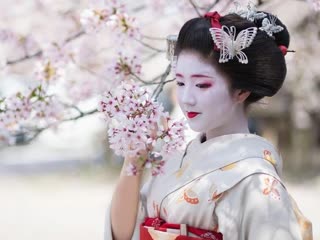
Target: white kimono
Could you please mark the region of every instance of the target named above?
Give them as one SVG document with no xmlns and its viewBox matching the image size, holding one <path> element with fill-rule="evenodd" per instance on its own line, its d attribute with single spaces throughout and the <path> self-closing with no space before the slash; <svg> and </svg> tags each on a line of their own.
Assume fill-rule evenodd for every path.
<svg viewBox="0 0 320 240">
<path fill-rule="evenodd" d="M 202 135 L 198 135 L 188 146 L 185 153 L 178 153 L 166 162 L 164 174 L 149 179 L 143 186 L 140 193 L 140 205 L 133 240 L 139 240 L 139 225 L 143 222 L 145 217 L 159 217 L 169 223 L 176 223 L 222 233 L 224 240 L 312 240 L 312 234 L 311 223 L 303 216 L 286 190 L 280 178 L 282 166 L 282 161 L 274 146 L 265 139 L 253 134 L 231 134 L 210 139 L 202 143 Z M 154 230 L 149 228 L 149 233 L 156 239 L 173 239 L 180 233 L 176 230 L 172 230 L 170 234 Z M 105 240 L 112 240 L 110 218 L 110 211 L 108 211 L 106 218 Z M 188 236 L 194 236 L 190 232 Z"/>
</svg>

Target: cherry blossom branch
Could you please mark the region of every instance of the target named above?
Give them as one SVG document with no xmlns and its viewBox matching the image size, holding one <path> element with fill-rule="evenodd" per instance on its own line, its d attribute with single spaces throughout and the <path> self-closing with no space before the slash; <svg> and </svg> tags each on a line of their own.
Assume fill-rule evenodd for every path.
<svg viewBox="0 0 320 240">
<path fill-rule="evenodd" d="M 144 58 L 143 62 L 146 62 L 152 59 L 157 56 L 159 56 L 157 55 L 161 53 L 158 52 L 154 52 L 148 56 L 145 58 Z"/>
<path fill-rule="evenodd" d="M 89 73 L 95 77 L 101 78 L 103 79 L 106 77 L 101 75 L 100 75 L 96 72 L 82 65 L 78 64 L 74 62 L 73 62 L 75 66 L 76 66 L 81 70 L 85 71 Z"/>
<path fill-rule="evenodd" d="M 134 73 L 132 72 L 129 73 L 136 79 L 136 80 L 145 84 L 145 85 L 149 85 L 149 82 L 141 79 L 141 78 Z"/>
<path fill-rule="evenodd" d="M 81 31 L 72 36 L 71 36 L 66 39 L 65 38 L 65 43 L 68 43 L 76 39 L 77 39 L 82 36 L 86 34 L 85 33 L 82 29 Z"/>
<path fill-rule="evenodd" d="M 164 73 L 161 73 L 161 74 L 153 78 L 150 82 L 151 83 L 155 84 L 153 83 L 164 75 L 162 74 Z"/>
<path fill-rule="evenodd" d="M 161 80 L 159 84 L 154 91 L 152 95 L 156 100 L 160 94 L 163 90 L 164 85 L 169 82 L 167 81 L 165 81 L 169 74 L 170 74 L 171 70 L 171 64 L 169 64 L 166 69 L 166 70 L 161 77 Z"/>
<path fill-rule="evenodd" d="M 196 5 L 193 0 L 189 0 L 189 2 L 192 6 L 196 12 L 199 17 L 201 17 L 204 15 L 202 14 L 201 14 L 199 10 L 203 10 L 205 13 L 208 12 L 217 5 L 220 1 L 221 0 L 217 0 L 213 2 L 213 3 L 206 7 L 201 7 Z M 230 0 L 230 2 L 233 2 L 233 0 Z"/>
<path fill-rule="evenodd" d="M 44 131 L 48 129 L 57 125 L 58 124 L 53 124 L 49 125 L 47 127 L 34 129 L 29 129 L 29 131 L 34 132 L 34 135 L 21 143 L 19 144 L 22 145 L 26 145 L 33 141 L 34 140 Z M 63 122 L 74 121 L 86 116 L 88 116 L 96 113 L 99 111 L 96 109 L 86 112 L 83 112 L 79 109 L 78 108 L 79 113 L 79 115 L 78 116 L 62 120 L 57 123 L 60 124 Z M 73 106 L 73 108 L 77 108 L 76 106 Z"/>
<path fill-rule="evenodd" d="M 197 5 L 192 1 L 194 0 L 189 0 L 189 2 L 192 6 L 196 12 L 199 17 L 203 16 L 202 15 L 199 10 L 198 7 L 199 6 L 195 6 Z"/>
<path fill-rule="evenodd" d="M 185 127 L 183 121 L 172 121 L 168 112 L 164 112 L 164 107 L 158 102 L 150 96 L 150 91 L 146 88 L 139 86 L 133 81 L 129 81 L 125 83 L 123 81 L 119 86 L 103 94 L 100 101 L 98 110 L 103 113 L 106 121 L 109 127 L 108 133 L 110 148 L 114 150 L 115 154 L 120 156 L 134 158 L 130 163 L 126 170 L 128 175 L 136 175 L 141 173 L 144 168 L 150 168 L 153 176 L 163 173 L 164 157 L 184 145 L 184 132 Z M 154 147 L 160 143 L 161 145 L 160 149 L 155 150 Z"/>
<path fill-rule="evenodd" d="M 154 82 L 163 76 L 163 73 L 158 76 L 154 77 L 152 80 L 148 81 L 142 79 L 134 73 L 130 72 L 130 73 L 136 80 L 141 82 L 146 85 L 151 85 L 160 84 L 161 82 L 162 81 L 158 82 Z"/>
<path fill-rule="evenodd" d="M 140 37 L 147 39 L 153 40 L 166 41 L 166 38 L 156 37 L 144 35 L 143 35 Z"/>
<path fill-rule="evenodd" d="M 208 12 L 217 5 L 220 1 L 221 0 L 216 0 L 215 2 L 210 5 L 210 6 L 205 9 L 206 11 L 207 12 Z"/>
<path fill-rule="evenodd" d="M 136 38 L 133 38 L 142 45 L 150 49 L 159 53 L 162 53 L 167 52 L 165 50 L 156 48 L 140 40 Z"/>
<path fill-rule="evenodd" d="M 43 54 L 43 50 L 39 50 L 39 51 L 31 55 L 26 55 L 26 56 L 15 60 L 9 61 L 7 61 L 6 65 L 12 65 L 23 62 L 30 59 L 41 56 Z M 83 31 L 81 31 L 75 34 L 76 35 L 71 36 L 66 39 L 65 38 L 65 43 L 68 43 L 80 37 L 86 33 Z"/>
<path fill-rule="evenodd" d="M 168 83 L 172 82 L 176 80 L 176 78 L 175 78 L 173 79 L 172 79 L 164 81 L 163 83 L 164 85 Z M 149 84 L 151 85 L 155 84 L 153 85 L 157 84 L 161 84 L 162 82 L 157 82 Z"/>
<path fill-rule="evenodd" d="M 7 65 L 13 65 L 27 60 L 32 59 L 36 57 L 41 56 L 43 51 L 41 50 L 32 55 L 26 55 L 26 56 L 15 60 L 9 61 L 6 62 Z"/>
<path fill-rule="evenodd" d="M 65 102 L 59 101 L 64 107 L 68 108 L 72 108 L 76 110 L 79 114 L 79 115 L 83 116 L 84 114 L 84 112 L 80 110 L 81 109 L 77 106 L 73 104 L 63 103 Z"/>
<path fill-rule="evenodd" d="M 96 113 L 99 111 L 96 109 L 94 109 L 86 112 L 82 112 L 76 117 L 74 117 L 62 120 L 61 122 L 63 122 L 74 121 L 86 116 L 88 116 Z"/>
</svg>

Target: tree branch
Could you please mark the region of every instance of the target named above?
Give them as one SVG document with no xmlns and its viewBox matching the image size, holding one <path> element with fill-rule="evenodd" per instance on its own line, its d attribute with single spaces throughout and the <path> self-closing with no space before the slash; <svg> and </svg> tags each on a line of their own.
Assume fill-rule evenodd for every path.
<svg viewBox="0 0 320 240">
<path fill-rule="evenodd" d="M 15 60 L 9 61 L 7 61 L 7 65 L 12 65 L 37 57 L 41 56 L 43 54 L 43 50 L 39 50 L 39 51 L 32 55 L 26 55 L 26 56 Z M 85 32 L 83 31 L 81 31 L 75 34 L 76 35 L 71 36 L 66 39 L 64 44 L 68 43 L 76 39 L 85 34 Z"/>
<path fill-rule="evenodd" d="M 48 125 L 47 127 L 35 129 L 31 131 L 35 132 L 33 136 L 29 138 L 20 144 L 21 145 L 26 145 L 28 144 L 37 138 L 43 131 L 48 129 L 56 125 L 57 124 L 50 124 L 52 125 Z M 99 111 L 96 109 L 87 112 L 83 112 L 79 109 L 80 114 L 77 116 L 72 118 L 61 120 L 63 121 L 58 122 L 58 124 L 61 124 L 62 122 L 73 121 L 77 120 L 83 117 L 91 115 Z"/>
<path fill-rule="evenodd" d="M 159 49 L 152 46 L 138 39 L 134 38 L 135 40 L 144 46 L 150 49 L 159 53 L 167 52 L 165 50 Z"/>
<path fill-rule="evenodd" d="M 26 55 L 26 56 L 19 59 L 14 60 L 10 61 L 6 61 L 8 62 L 5 64 L 9 65 L 13 65 L 27 60 L 32 59 L 36 57 L 41 56 L 43 51 L 41 50 L 32 55 Z"/>
<path fill-rule="evenodd" d="M 192 6 L 196 12 L 199 17 L 202 17 L 202 14 L 200 13 L 198 8 L 193 1 L 194 0 L 189 0 L 189 2 Z"/>
<path fill-rule="evenodd" d="M 66 39 L 65 38 L 65 43 L 68 43 L 80 37 L 86 33 L 82 30 L 82 31 L 79 32 L 74 35 L 69 37 Z"/>
<path fill-rule="evenodd" d="M 208 12 L 217 5 L 220 1 L 221 0 L 217 0 L 209 6 L 206 10 L 206 12 Z"/>
<path fill-rule="evenodd" d="M 145 85 L 149 85 L 149 82 L 141 79 L 141 78 L 134 73 L 132 72 L 129 73 L 136 79 L 136 80 L 141 82 L 145 84 Z"/>
<path fill-rule="evenodd" d="M 75 66 L 76 66 L 81 70 L 85 71 L 89 73 L 95 77 L 101 78 L 105 78 L 105 76 L 100 75 L 96 72 L 84 66 L 77 64 L 74 60 L 72 61 Z"/>
<path fill-rule="evenodd" d="M 171 70 L 171 64 L 169 64 L 166 69 L 166 71 L 162 74 L 160 83 L 158 85 L 154 91 L 152 95 L 156 100 L 160 94 L 163 90 L 164 85 L 169 82 L 171 81 L 165 81 L 169 74 L 170 74 Z"/>
<path fill-rule="evenodd" d="M 149 40 L 153 40 L 166 41 L 166 38 L 156 37 L 149 36 L 145 35 L 142 35 L 142 38 L 149 39 Z"/>
</svg>

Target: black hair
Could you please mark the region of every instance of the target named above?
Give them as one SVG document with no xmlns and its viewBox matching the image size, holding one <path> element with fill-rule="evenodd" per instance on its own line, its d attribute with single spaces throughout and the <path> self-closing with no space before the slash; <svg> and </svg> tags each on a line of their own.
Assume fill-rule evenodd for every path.
<svg viewBox="0 0 320 240">
<path fill-rule="evenodd" d="M 275 24 L 283 27 L 283 30 L 275 34 L 271 37 L 266 32 L 259 29 L 262 25 L 263 18 L 253 22 L 243 18 L 236 14 L 228 14 L 220 18 L 220 24 L 229 27 L 236 26 L 236 35 L 242 30 L 252 27 L 257 27 L 258 31 L 251 45 L 243 50 L 248 59 L 248 64 L 243 64 L 238 61 L 236 57 L 225 63 L 219 63 L 220 52 L 214 50 L 214 43 L 211 35 L 209 31 L 211 27 L 210 19 L 202 17 L 192 19 L 186 22 L 180 30 L 175 50 L 176 57 L 184 50 L 192 50 L 200 54 L 204 59 L 208 60 L 223 74 L 227 77 L 230 82 L 231 90 L 238 89 L 250 91 L 251 93 L 245 101 L 245 107 L 252 103 L 257 101 L 266 96 L 272 96 L 278 92 L 284 81 L 287 72 L 285 59 L 279 47 L 281 45 L 289 47 L 290 38 L 289 33 L 285 25 L 277 18 L 271 14 L 264 12 L 270 20 L 273 16 L 276 18 Z"/>
</svg>

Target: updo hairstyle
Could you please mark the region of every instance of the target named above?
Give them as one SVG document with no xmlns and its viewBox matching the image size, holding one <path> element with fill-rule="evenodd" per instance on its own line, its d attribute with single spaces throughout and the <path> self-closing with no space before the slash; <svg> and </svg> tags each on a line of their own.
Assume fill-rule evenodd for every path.
<svg viewBox="0 0 320 240">
<path fill-rule="evenodd" d="M 273 37 L 269 36 L 266 32 L 259 29 L 262 25 L 262 19 L 256 20 L 252 22 L 233 13 L 220 17 L 220 24 L 229 27 L 236 26 L 236 35 L 242 30 L 252 27 L 257 27 L 258 31 L 251 45 L 243 50 L 248 59 L 248 64 L 241 64 L 236 57 L 225 63 L 219 63 L 220 51 L 214 50 L 214 43 L 209 30 L 211 27 L 210 19 L 203 17 L 191 19 L 184 24 L 179 33 L 174 55 L 178 57 L 180 53 L 185 50 L 190 50 L 199 53 L 204 59 L 209 61 L 220 72 L 226 76 L 230 83 L 231 91 L 237 89 L 250 91 L 251 93 L 244 103 L 245 107 L 261 99 L 266 96 L 270 97 L 277 93 L 284 81 L 287 72 L 285 58 L 278 46 L 282 45 L 289 48 L 290 37 L 286 27 L 277 17 L 275 24 L 283 27 L 282 31 L 273 35 Z M 267 18 L 276 17 L 269 13 L 265 12 Z"/>
</svg>

